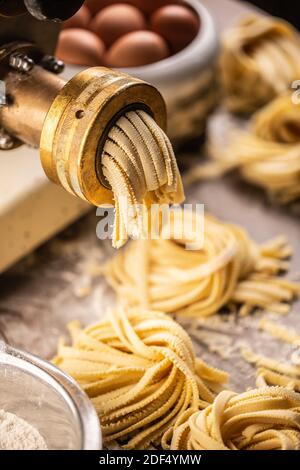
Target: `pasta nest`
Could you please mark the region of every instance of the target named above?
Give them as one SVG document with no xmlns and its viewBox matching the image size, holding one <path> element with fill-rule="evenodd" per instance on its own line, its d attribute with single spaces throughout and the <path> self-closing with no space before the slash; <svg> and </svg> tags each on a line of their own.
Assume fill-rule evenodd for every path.
<svg viewBox="0 0 300 470">
<path fill-rule="evenodd" d="M 288 313 L 289 303 L 299 292 L 299 285 L 278 277 L 277 273 L 288 268 L 288 264 L 283 260 L 292 254 L 283 236 L 260 245 L 251 240 L 246 232 L 236 225 L 224 223 L 208 215 L 199 221 L 197 212 L 175 210 L 170 224 L 171 239 L 161 238 L 157 240 L 135 240 L 104 267 L 104 273 L 109 284 L 114 288 L 121 303 L 192 317 L 205 317 L 215 313 L 225 306 L 234 310 L 238 307 L 240 314 L 246 315 L 256 308 L 267 309 L 280 313 Z M 187 250 L 185 246 L 192 241 L 195 249 L 198 241 L 200 249 Z M 189 233 L 186 227 L 196 227 L 200 228 L 199 233 Z M 179 240 L 176 234 L 180 232 L 185 229 Z M 166 223 L 162 232 L 170 226 Z M 202 241 L 201 226 L 204 232 Z"/>
<path fill-rule="evenodd" d="M 300 450 L 300 394 L 281 387 L 265 387 L 239 394 L 228 391 L 222 391 L 216 398 L 213 404 L 203 410 L 192 415 L 187 422 L 176 429 L 172 440 L 172 450 L 179 450 L 288 450 Z"/>
<path fill-rule="evenodd" d="M 186 332 L 174 321 L 162 313 L 134 309 L 125 312 L 121 307 L 110 312 L 102 321 L 83 330 L 76 321 L 69 326 L 72 338 L 72 345 L 68 346 L 61 342 L 58 348 L 58 355 L 53 362 L 79 382 L 84 391 L 88 394 L 99 415 L 105 444 L 110 445 L 116 443 L 126 449 L 146 449 L 163 445 L 167 447 L 171 437 L 170 431 L 195 411 L 204 408 L 211 402 L 227 380 L 227 374 L 211 367 L 196 357 L 191 340 Z M 168 436 L 162 441 L 164 434 L 168 429 Z"/>
<path fill-rule="evenodd" d="M 300 42 L 297 31 L 288 23 L 281 19 L 258 15 L 252 15 L 243 20 L 225 34 L 220 62 L 222 82 L 225 93 L 225 102 L 230 111 L 242 113 L 251 113 L 288 89 L 293 81 L 299 78 L 300 72 Z"/>
<path fill-rule="evenodd" d="M 247 131 L 234 130 L 229 137 L 229 143 L 225 150 L 218 145 L 210 144 L 210 156 L 216 161 L 210 165 L 215 167 L 215 174 L 238 168 L 245 179 L 263 188 L 282 203 L 288 203 L 300 197 L 300 105 L 295 104 L 289 92 L 273 100 L 273 101 L 258 112 L 254 114 Z M 199 168 L 200 176 L 203 169 Z"/>
</svg>

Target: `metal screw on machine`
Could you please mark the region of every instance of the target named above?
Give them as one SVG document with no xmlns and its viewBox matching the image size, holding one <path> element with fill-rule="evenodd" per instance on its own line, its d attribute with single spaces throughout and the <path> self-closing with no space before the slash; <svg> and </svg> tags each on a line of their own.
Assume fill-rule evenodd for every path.
<svg viewBox="0 0 300 470">
<path fill-rule="evenodd" d="M 65 67 L 65 66 L 64 62 L 58 59 L 51 55 L 47 55 L 43 57 L 43 58 L 40 65 L 46 70 L 47 70 L 53 73 L 58 74 L 62 73 Z"/>
<path fill-rule="evenodd" d="M 35 65 L 33 60 L 31 58 L 24 54 L 17 52 L 10 54 L 9 63 L 10 67 L 20 72 L 24 72 L 27 73 L 31 71 Z"/>
<path fill-rule="evenodd" d="M 0 150 L 11 150 L 13 147 L 14 149 L 15 144 L 14 140 L 4 129 L 0 128 Z"/>
</svg>

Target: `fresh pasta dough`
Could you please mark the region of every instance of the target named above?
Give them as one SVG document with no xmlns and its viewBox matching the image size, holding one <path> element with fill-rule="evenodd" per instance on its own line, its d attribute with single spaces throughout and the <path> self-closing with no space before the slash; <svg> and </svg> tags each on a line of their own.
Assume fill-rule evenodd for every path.
<svg viewBox="0 0 300 470">
<path fill-rule="evenodd" d="M 213 404 L 191 416 L 188 421 L 176 429 L 173 436 L 171 450 L 300 450 L 300 394 L 282 387 L 264 387 L 238 394 L 228 391 L 222 391 L 215 399 Z"/>
<path fill-rule="evenodd" d="M 129 236 L 134 238 L 141 237 L 144 228 L 143 221 L 143 206 L 148 207 L 151 203 L 164 204 L 181 203 L 184 199 L 183 187 L 171 143 L 163 131 L 146 112 L 138 110 L 130 112 L 120 118 L 110 132 L 104 147 L 102 158 L 102 170 L 113 191 L 115 203 L 115 220 L 113 236 L 113 246 L 119 248 L 126 242 Z"/>
<path fill-rule="evenodd" d="M 281 386 L 300 392 L 300 362 L 296 365 L 278 361 L 259 354 L 256 354 L 250 349 L 243 348 L 242 355 L 246 361 L 256 366 L 257 369 L 256 374 L 257 378 L 256 382 L 257 386 Z"/>
<path fill-rule="evenodd" d="M 164 433 L 168 434 L 164 441 L 166 446 L 170 436 L 170 430 L 186 419 L 195 411 L 206 407 L 214 398 L 227 380 L 227 374 L 209 366 L 196 356 L 191 340 L 188 335 L 177 323 L 162 313 L 135 309 L 126 311 L 122 308 L 111 310 L 104 320 L 85 329 L 81 329 L 77 322 L 72 323 L 69 327 L 73 342 L 69 347 L 61 341 L 54 363 L 76 379 L 90 398 L 99 416 L 105 444 L 109 445 L 116 442 L 125 449 L 146 449 L 161 446 Z"/>
<path fill-rule="evenodd" d="M 280 203 L 288 203 L 300 198 L 300 104 L 293 103 L 291 94 L 287 93 L 277 98 L 271 103 L 254 114 L 247 130 L 234 129 L 229 132 L 228 141 L 225 146 L 214 142 L 211 138 L 208 146 L 209 154 L 212 159 L 208 164 L 200 165 L 189 172 L 184 179 L 187 184 L 195 181 L 215 177 L 238 168 L 243 178 L 267 191 L 272 198 L 276 198 Z"/>
<path fill-rule="evenodd" d="M 244 19 L 236 26 L 229 30 L 224 38 L 220 63 L 222 82 L 225 94 L 225 103 L 230 111 L 241 113 L 251 113 L 288 89 L 293 81 L 298 79 L 300 75 L 300 42 L 299 35 L 293 27 L 283 20 L 261 15 L 253 15 Z"/>
<path fill-rule="evenodd" d="M 256 308 L 265 309 L 283 314 L 289 312 L 289 303 L 300 292 L 300 286 L 277 276 L 280 271 L 288 269 L 288 265 L 285 259 L 291 255 L 291 249 L 283 236 L 260 245 L 251 240 L 247 233 L 238 226 L 220 221 L 206 214 L 204 221 L 204 240 L 201 249 L 189 251 L 184 245 L 192 241 L 201 243 L 202 238 L 200 233 L 184 233 L 181 239 L 174 237 L 170 239 L 140 240 L 131 242 L 128 247 L 107 263 L 104 269 L 106 279 L 116 292 L 120 302 L 132 306 L 140 306 L 170 313 L 193 317 L 205 317 L 216 313 L 225 306 L 238 306 L 241 315 L 246 315 Z M 188 211 L 178 210 L 172 212 L 170 233 L 178 233 L 183 228 L 196 226 L 198 214 Z"/>
</svg>

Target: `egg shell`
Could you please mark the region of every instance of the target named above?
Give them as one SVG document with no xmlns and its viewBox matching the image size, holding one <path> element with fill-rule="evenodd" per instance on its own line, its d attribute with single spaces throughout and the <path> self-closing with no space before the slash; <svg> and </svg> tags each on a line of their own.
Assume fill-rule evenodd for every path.
<svg viewBox="0 0 300 470">
<path fill-rule="evenodd" d="M 179 4 L 183 3 L 179 0 L 131 0 L 127 0 L 148 15 L 152 13 L 156 10 L 164 6 L 172 4 Z"/>
<path fill-rule="evenodd" d="M 173 4 L 183 4 L 182 0 L 126 0 L 122 2 L 122 0 L 86 0 L 85 4 L 89 9 L 93 15 L 94 15 L 102 9 L 108 6 L 119 3 L 124 3 L 132 5 L 136 7 L 148 15 L 152 13 L 159 8 L 166 5 Z"/>
<path fill-rule="evenodd" d="M 107 66 L 119 68 L 126 67 L 136 67 L 145 65 L 160 61 L 168 57 L 170 52 L 167 43 L 162 37 L 151 31 L 136 31 L 123 36 L 114 43 L 105 56 L 105 61 Z"/>
<path fill-rule="evenodd" d="M 88 28 L 88 26 L 91 20 L 91 14 L 88 8 L 84 5 L 77 11 L 77 13 L 63 23 L 63 27 L 64 29 L 69 28 L 84 28 L 82 29 Z"/>
<path fill-rule="evenodd" d="M 109 5 L 114 2 L 107 0 L 86 0 L 85 2 L 85 6 L 87 6 L 91 13 L 94 15 L 103 8 Z"/>
<path fill-rule="evenodd" d="M 87 6 L 93 16 L 97 14 L 102 9 L 115 4 L 124 3 L 134 5 L 134 4 L 136 0 L 85 0 L 85 6 Z"/>
<path fill-rule="evenodd" d="M 156 10 L 151 17 L 150 22 L 151 29 L 166 39 L 170 45 L 173 52 L 177 52 L 183 49 L 191 43 L 198 33 L 200 26 L 200 21 L 198 16 L 194 11 L 187 7 L 179 5 L 169 5 Z"/>
<path fill-rule="evenodd" d="M 112 5 L 103 9 L 95 16 L 90 25 L 90 29 L 98 35 L 103 40 L 107 47 L 111 46 L 114 42 L 124 35 L 131 32 L 146 29 L 146 21 L 142 12 L 134 6 L 123 3 L 120 4 Z"/>
<path fill-rule="evenodd" d="M 56 52 L 56 56 L 67 63 L 79 65 L 91 66 L 102 65 L 105 50 L 105 46 L 102 40 L 96 35 L 90 31 L 77 28 L 66 29 L 61 32 L 59 37 L 58 46 Z"/>
</svg>

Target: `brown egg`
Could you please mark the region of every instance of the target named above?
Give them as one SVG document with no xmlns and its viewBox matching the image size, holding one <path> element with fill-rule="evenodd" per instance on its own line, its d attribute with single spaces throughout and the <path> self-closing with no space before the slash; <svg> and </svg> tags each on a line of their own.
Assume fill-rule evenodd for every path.
<svg viewBox="0 0 300 470">
<path fill-rule="evenodd" d="M 191 43 L 198 33 L 200 26 L 200 22 L 197 14 L 187 7 L 179 5 L 170 5 L 161 8 L 154 12 L 150 21 L 151 29 L 166 39 L 170 44 L 172 51 L 177 52 L 181 50 Z"/>
<path fill-rule="evenodd" d="M 107 7 L 102 10 L 95 16 L 90 25 L 90 29 L 98 35 L 103 40 L 107 47 L 111 46 L 114 42 L 124 35 L 131 32 L 146 29 L 146 22 L 143 13 L 135 7 L 127 4 L 121 3 Z"/>
<path fill-rule="evenodd" d="M 115 42 L 107 53 L 105 59 L 107 66 L 114 67 L 135 67 L 150 64 L 164 59 L 169 56 L 169 49 L 167 43 L 162 37 L 151 31 L 137 31 L 128 34 L 122 37 Z"/>
<path fill-rule="evenodd" d="M 58 45 L 56 52 L 56 56 L 67 63 L 81 65 L 91 66 L 102 65 L 105 50 L 105 46 L 102 40 L 95 34 L 89 31 L 77 28 L 65 29 L 60 33 Z"/>
<path fill-rule="evenodd" d="M 100 9 L 105 7 L 112 3 L 110 0 L 86 0 L 85 3 L 85 4 L 93 15 L 95 15 Z"/>
<path fill-rule="evenodd" d="M 88 28 L 88 26 L 91 20 L 91 15 L 89 9 L 85 6 L 83 5 L 78 12 L 69 19 L 63 23 L 63 27 L 64 29 L 69 28 L 84 28 L 82 29 Z"/>
<path fill-rule="evenodd" d="M 151 14 L 157 9 L 163 6 L 171 4 L 178 4 L 182 3 L 182 0 L 122 0 L 85 0 L 85 4 L 89 9 L 93 15 L 94 15 L 102 9 L 108 6 L 113 5 L 119 3 L 124 3 L 132 5 L 136 7 L 142 11 L 147 14 Z"/>
<path fill-rule="evenodd" d="M 145 13 L 147 14 L 151 14 L 152 13 L 156 10 L 164 6 L 172 4 L 178 4 L 183 3 L 179 0 L 132 0 L 128 0 L 128 2 L 134 5 Z"/>
</svg>

